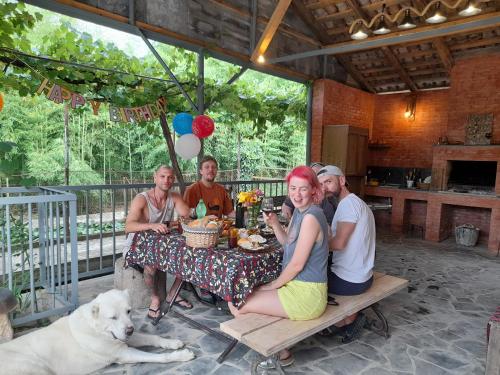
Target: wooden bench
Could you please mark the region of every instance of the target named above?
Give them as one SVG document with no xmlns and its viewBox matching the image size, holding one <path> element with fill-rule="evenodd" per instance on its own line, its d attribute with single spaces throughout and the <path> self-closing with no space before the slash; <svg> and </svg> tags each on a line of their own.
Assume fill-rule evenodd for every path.
<svg viewBox="0 0 500 375">
<path fill-rule="evenodd" d="M 281 372 L 282 370 L 277 359 L 279 351 L 289 347 L 359 311 L 370 307 L 375 313 L 380 322 L 372 322 L 374 331 L 389 338 L 389 329 L 386 319 L 378 309 L 376 303 L 386 297 L 402 289 L 408 284 L 407 280 L 396 277 L 375 272 L 373 284 L 370 289 L 361 295 L 353 296 L 335 296 L 338 306 L 328 305 L 323 315 L 317 319 L 305 321 L 293 321 L 288 319 L 252 313 L 246 314 L 238 318 L 227 321 L 220 324 L 220 330 L 233 338 L 233 347 L 237 342 L 241 342 L 265 357 L 272 357 L 276 368 Z M 252 364 L 252 374 L 256 373 L 259 359 Z"/>
</svg>

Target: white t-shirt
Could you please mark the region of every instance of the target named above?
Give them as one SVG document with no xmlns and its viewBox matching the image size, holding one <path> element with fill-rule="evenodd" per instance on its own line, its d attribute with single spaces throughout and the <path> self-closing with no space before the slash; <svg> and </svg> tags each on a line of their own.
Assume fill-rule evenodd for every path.
<svg viewBox="0 0 500 375">
<path fill-rule="evenodd" d="M 372 212 L 365 202 L 355 195 L 351 193 L 339 202 L 331 225 L 333 234 L 335 237 L 338 222 L 345 222 L 356 223 L 355 228 L 348 241 L 346 247 L 342 250 L 334 250 L 332 253 L 332 260 L 331 271 L 336 274 L 340 278 L 353 283 L 362 283 L 368 280 L 372 276 L 373 272 L 375 253 L 375 245 L 376 233 L 374 217 Z"/>
</svg>

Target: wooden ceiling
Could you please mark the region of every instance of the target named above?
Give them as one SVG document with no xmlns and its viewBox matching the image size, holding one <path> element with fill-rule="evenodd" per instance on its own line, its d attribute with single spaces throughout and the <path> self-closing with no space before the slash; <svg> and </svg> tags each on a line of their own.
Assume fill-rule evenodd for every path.
<svg viewBox="0 0 500 375">
<path fill-rule="evenodd" d="M 471 17 L 461 17 L 458 12 L 467 0 L 463 0 L 456 10 L 441 6 L 448 18 L 446 22 L 434 25 L 426 24 L 422 18 L 416 18 L 418 27 L 404 32 L 389 24 L 393 32 L 380 36 L 370 35 L 366 40 L 352 41 L 348 30 L 355 19 L 369 21 L 386 6 L 386 13 L 391 17 L 404 7 L 411 6 L 421 12 L 432 0 L 147 0 L 24 0 L 31 4 L 134 34 L 140 29 L 147 38 L 189 49 L 198 52 L 202 50 L 217 58 L 249 68 L 301 81 L 326 77 L 375 93 L 382 93 L 406 90 L 415 91 L 449 86 L 450 70 L 458 59 L 475 54 L 485 55 L 500 51 L 500 0 L 470 0 L 481 2 L 482 13 Z M 266 64 L 258 64 L 259 54 L 267 59 Z M 441 0 L 452 6 L 460 0 Z"/>
<path fill-rule="evenodd" d="M 449 86 L 449 73 L 456 59 L 472 53 L 491 53 L 491 51 L 500 51 L 500 25 L 474 32 L 468 32 L 422 41 L 381 47 L 348 54 L 340 54 L 334 56 L 361 88 L 374 93 L 380 93 L 404 90 L 414 91 L 433 88 L 445 87 Z M 421 11 L 431 0 L 387 0 L 383 1 L 369 0 L 293 0 L 291 8 L 308 26 L 323 46 L 332 46 L 336 44 L 351 41 L 349 29 L 354 19 L 363 19 L 369 22 L 382 9 L 383 3 L 387 6 L 386 13 L 394 16 L 403 6 L 412 6 Z M 497 12 L 500 8 L 500 0 L 493 0 L 482 4 L 482 14 Z M 458 15 L 458 10 L 451 10 L 443 7 L 448 18 L 446 22 L 465 18 Z M 420 16 L 417 20 L 417 30 L 423 26 L 428 26 Z M 397 25 L 389 25 L 392 30 L 397 30 Z"/>
</svg>

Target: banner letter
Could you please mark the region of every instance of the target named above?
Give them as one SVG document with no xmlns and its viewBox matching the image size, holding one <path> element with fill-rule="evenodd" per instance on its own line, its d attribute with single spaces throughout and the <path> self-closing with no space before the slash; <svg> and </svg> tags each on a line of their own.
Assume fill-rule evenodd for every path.
<svg viewBox="0 0 500 375">
<path fill-rule="evenodd" d="M 93 114 L 96 115 L 98 115 L 98 111 L 101 104 L 101 102 L 93 100 L 90 100 L 91 105 L 93 110 Z M 115 107 L 110 107 L 110 111 L 111 113 L 111 108 L 117 108 Z"/>
</svg>

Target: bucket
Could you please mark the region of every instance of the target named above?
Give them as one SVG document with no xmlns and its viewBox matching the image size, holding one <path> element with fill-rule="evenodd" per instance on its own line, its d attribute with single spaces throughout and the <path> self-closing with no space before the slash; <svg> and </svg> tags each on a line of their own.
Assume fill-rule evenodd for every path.
<svg viewBox="0 0 500 375">
<path fill-rule="evenodd" d="M 459 245 L 467 246 L 472 247 L 470 246 L 475 246 L 478 240 L 479 233 L 480 229 L 475 227 L 471 224 L 464 224 L 455 228 L 455 232 L 456 242 Z"/>
</svg>

